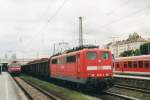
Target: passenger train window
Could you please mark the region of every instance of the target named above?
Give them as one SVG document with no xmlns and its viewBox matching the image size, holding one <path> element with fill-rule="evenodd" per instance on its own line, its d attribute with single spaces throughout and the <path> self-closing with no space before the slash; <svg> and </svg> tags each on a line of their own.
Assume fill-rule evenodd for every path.
<svg viewBox="0 0 150 100">
<path fill-rule="evenodd" d="M 52 64 L 57 64 L 58 62 L 58 60 L 56 59 L 52 59 Z"/>
<path fill-rule="evenodd" d="M 127 68 L 127 63 L 124 63 L 124 68 Z"/>
<path fill-rule="evenodd" d="M 147 68 L 150 66 L 149 61 L 144 61 L 144 67 Z"/>
<path fill-rule="evenodd" d="M 136 68 L 137 68 L 137 62 L 135 60 L 133 63 L 133 67 Z"/>
<path fill-rule="evenodd" d="M 142 68 L 143 66 L 143 61 L 139 61 L 138 64 L 139 64 L 139 68 Z"/>
<path fill-rule="evenodd" d="M 103 52 L 101 56 L 102 59 L 106 59 L 106 60 L 110 58 L 110 56 L 109 52 Z"/>
<path fill-rule="evenodd" d="M 96 52 L 88 52 L 87 55 L 86 55 L 89 60 L 94 60 L 98 57 L 97 56 Z"/>
<path fill-rule="evenodd" d="M 118 62 L 117 64 L 116 62 L 116 68 L 119 68 L 120 67 Z"/>
<path fill-rule="evenodd" d="M 132 68 L 132 62 L 130 60 L 128 63 L 128 67 L 131 68 Z"/>
<path fill-rule="evenodd" d="M 76 62 L 76 56 L 75 55 L 73 56 L 68 56 L 66 60 L 67 60 L 67 63 L 71 63 Z"/>
</svg>

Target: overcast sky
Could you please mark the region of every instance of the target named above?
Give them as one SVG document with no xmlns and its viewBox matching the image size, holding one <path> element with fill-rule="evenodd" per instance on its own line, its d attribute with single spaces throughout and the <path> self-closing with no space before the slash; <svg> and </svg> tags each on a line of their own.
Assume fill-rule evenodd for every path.
<svg viewBox="0 0 150 100">
<path fill-rule="evenodd" d="M 111 37 L 120 37 L 117 39 L 126 39 L 130 33 L 137 32 L 145 38 L 150 38 L 150 0 L 0 0 L 0 47 L 1 57 L 5 57 L 4 56 L 7 52 L 8 56 L 15 53 L 16 53 L 19 58 L 26 57 L 35 57 L 39 56 L 48 55 L 52 53 L 54 42 L 56 45 L 56 49 L 59 49 L 63 46 L 59 47 L 58 44 L 60 42 L 69 42 L 69 47 L 78 45 L 78 29 L 79 31 L 78 24 L 78 17 L 83 15 L 83 27 L 84 39 L 86 43 L 92 44 L 96 44 L 101 46 L 113 40 Z M 63 45 L 66 49 L 68 47 Z"/>
</svg>

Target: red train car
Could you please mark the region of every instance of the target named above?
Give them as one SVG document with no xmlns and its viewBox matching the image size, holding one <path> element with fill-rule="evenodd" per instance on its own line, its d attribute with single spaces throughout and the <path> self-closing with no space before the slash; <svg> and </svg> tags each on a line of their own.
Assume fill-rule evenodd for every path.
<svg viewBox="0 0 150 100">
<path fill-rule="evenodd" d="M 11 62 L 8 66 L 8 72 L 12 74 L 19 74 L 21 71 L 21 65 L 16 61 Z"/>
<path fill-rule="evenodd" d="M 127 57 L 123 57 L 117 58 L 115 59 L 115 63 L 114 72 L 117 74 L 125 74 L 140 75 L 150 75 L 150 55 L 143 55 L 141 56 L 137 56 Z"/>
<path fill-rule="evenodd" d="M 55 78 L 69 81 L 78 83 L 85 84 L 90 83 L 94 85 L 98 83 L 100 82 L 99 86 L 100 84 L 101 86 L 101 82 L 105 80 L 107 80 L 107 81 L 112 79 L 112 55 L 110 51 L 108 50 L 100 50 L 96 48 L 97 49 L 85 49 L 73 52 L 67 53 L 57 56 L 51 57 L 50 62 L 50 76 L 53 78 Z M 94 82 L 95 84 L 93 84 Z"/>
</svg>

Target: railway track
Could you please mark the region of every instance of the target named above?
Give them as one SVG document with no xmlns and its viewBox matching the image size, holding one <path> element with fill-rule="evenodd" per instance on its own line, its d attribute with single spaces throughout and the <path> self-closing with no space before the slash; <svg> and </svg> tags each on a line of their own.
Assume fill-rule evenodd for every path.
<svg viewBox="0 0 150 100">
<path fill-rule="evenodd" d="M 103 94 L 98 95 L 94 95 L 94 96 L 99 98 L 103 100 L 140 100 L 138 97 L 130 95 L 127 95 L 123 93 L 117 92 L 119 93 L 115 92 L 117 93 L 114 92 L 119 90 L 121 91 L 123 91 L 119 89 L 124 89 L 129 90 L 136 91 L 149 94 L 150 92 L 149 90 L 139 89 L 132 87 L 125 86 L 121 85 L 116 85 L 113 87 L 117 89 L 113 89 L 113 91 L 104 91 Z M 50 93 L 35 85 L 29 81 L 21 79 L 17 77 L 14 77 L 14 78 L 17 83 L 25 93 L 28 97 L 30 100 L 35 100 L 35 96 L 31 96 L 31 93 L 29 93 L 23 88 L 21 84 L 23 83 L 20 83 L 17 81 L 18 79 L 21 80 L 37 90 L 41 93 L 47 97 L 49 98 L 47 99 L 42 99 L 44 98 L 40 99 L 36 99 L 37 100 L 62 100 L 60 99 L 54 95 Z"/>
<path fill-rule="evenodd" d="M 105 97 L 109 95 L 110 97 L 111 95 L 111 99 L 116 100 L 116 99 L 119 100 L 139 100 L 139 99 L 132 97 L 124 95 L 111 92 L 106 91 L 102 92 L 105 94 L 103 95 L 107 95 Z M 110 99 L 110 98 L 109 97 L 109 99 Z"/>
<path fill-rule="evenodd" d="M 145 89 L 137 88 L 131 86 L 116 84 L 118 85 L 114 85 L 114 87 L 126 89 L 133 90 L 139 92 L 150 94 L 150 90 L 149 89 Z"/>
<path fill-rule="evenodd" d="M 39 100 L 62 100 L 60 99 L 54 95 L 50 93 L 35 85 L 28 81 L 22 79 L 18 77 L 13 77 L 16 82 L 19 86 L 24 92 L 28 98 L 30 100 L 36 100 L 34 99 Z"/>
<path fill-rule="evenodd" d="M 149 100 L 150 92 L 150 90 L 146 89 L 141 89 L 129 86 L 127 86 L 116 84 L 118 85 L 114 85 L 114 87 L 113 87 L 108 90 L 103 92 L 104 94 L 104 100 L 106 97 L 106 100 L 111 100 L 109 99 L 113 100 L 117 100 L 115 99 L 120 100 L 142 100 L 140 99 L 145 100 Z"/>
</svg>

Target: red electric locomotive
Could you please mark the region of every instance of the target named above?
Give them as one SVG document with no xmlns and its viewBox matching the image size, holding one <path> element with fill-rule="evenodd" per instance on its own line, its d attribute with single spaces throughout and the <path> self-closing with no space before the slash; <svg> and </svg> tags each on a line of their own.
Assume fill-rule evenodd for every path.
<svg viewBox="0 0 150 100">
<path fill-rule="evenodd" d="M 146 75 L 150 76 L 150 55 L 143 55 L 139 56 L 125 57 L 116 58 L 115 60 L 115 64 L 114 71 L 116 74 L 123 74 L 138 75 Z"/>
<path fill-rule="evenodd" d="M 50 77 L 59 79 L 73 82 L 83 84 L 90 84 L 95 87 L 100 86 L 100 87 L 104 87 L 107 84 L 112 82 L 112 55 L 110 51 L 108 50 L 100 50 L 96 48 L 94 49 L 85 49 L 73 52 L 67 53 L 62 54 L 58 56 L 51 57 L 50 62 Z"/>
<path fill-rule="evenodd" d="M 12 74 L 19 74 L 21 71 L 21 65 L 16 61 L 11 62 L 8 66 L 8 72 Z"/>
</svg>

